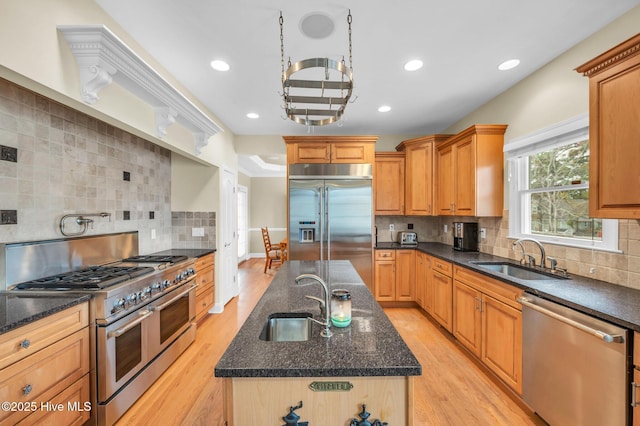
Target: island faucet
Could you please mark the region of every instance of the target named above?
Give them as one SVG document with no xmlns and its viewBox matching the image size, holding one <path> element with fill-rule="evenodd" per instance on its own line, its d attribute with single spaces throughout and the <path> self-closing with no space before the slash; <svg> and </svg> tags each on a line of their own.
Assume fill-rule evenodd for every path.
<svg viewBox="0 0 640 426">
<path fill-rule="evenodd" d="M 295 278 L 296 284 L 301 285 L 303 280 L 308 279 L 314 280 L 322 286 L 324 293 L 324 314 L 325 320 L 322 322 L 314 320 L 324 326 L 324 330 L 321 332 L 321 336 L 329 338 L 332 334 L 330 330 L 330 309 L 329 292 L 327 284 L 319 276 L 312 274 L 302 274 Z"/>
<path fill-rule="evenodd" d="M 513 250 L 515 251 L 517 245 L 520 245 L 523 254 L 522 261 L 525 259 L 525 249 L 522 243 L 527 241 L 532 242 L 537 245 L 540 250 L 541 254 L 541 267 L 546 268 L 546 253 L 544 248 L 540 242 L 532 238 L 521 238 L 514 242 L 512 246 Z M 529 258 L 529 266 L 535 266 L 535 261 L 532 256 L 528 256 Z"/>
</svg>

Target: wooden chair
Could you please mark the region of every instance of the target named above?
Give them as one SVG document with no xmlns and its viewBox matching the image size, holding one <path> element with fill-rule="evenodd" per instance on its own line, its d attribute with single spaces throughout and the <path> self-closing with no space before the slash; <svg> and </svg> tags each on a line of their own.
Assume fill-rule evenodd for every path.
<svg viewBox="0 0 640 426">
<path fill-rule="evenodd" d="M 283 258 L 280 245 L 278 244 L 271 244 L 269 235 L 268 228 L 264 227 L 266 228 L 261 228 L 265 250 L 266 258 L 264 270 L 264 273 L 266 273 L 267 269 L 271 269 L 273 262 L 282 264 Z"/>
</svg>

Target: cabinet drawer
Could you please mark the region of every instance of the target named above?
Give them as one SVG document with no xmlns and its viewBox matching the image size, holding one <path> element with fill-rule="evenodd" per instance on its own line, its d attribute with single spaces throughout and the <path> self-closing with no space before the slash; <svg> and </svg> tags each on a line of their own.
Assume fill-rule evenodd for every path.
<svg viewBox="0 0 640 426">
<path fill-rule="evenodd" d="M 452 264 L 448 262 L 442 260 L 438 258 L 432 257 L 432 269 L 441 273 L 449 277 L 453 276 L 452 275 Z"/>
<path fill-rule="evenodd" d="M 214 265 L 215 259 L 214 253 L 210 253 L 210 254 L 205 255 L 196 259 L 196 271 L 198 272 L 208 267 L 210 267 Z"/>
<path fill-rule="evenodd" d="M 206 291 L 211 288 L 214 284 L 214 268 L 207 268 L 202 271 L 198 270 L 196 278 L 196 283 L 198 286 L 196 290 L 196 296 Z"/>
<path fill-rule="evenodd" d="M 196 319 L 197 321 L 207 314 L 208 311 L 210 310 L 214 303 L 214 288 L 213 286 L 201 294 L 197 295 L 196 302 Z"/>
<path fill-rule="evenodd" d="M 395 250 L 375 250 L 375 260 L 395 260 Z"/>
<path fill-rule="evenodd" d="M 0 371 L 2 378 L 0 385 L 0 400 L 20 403 L 50 401 L 57 395 L 89 372 L 89 331 L 87 327 L 23 359 Z M 14 423 L 26 416 L 30 412 L 14 412 L 0 411 L 0 422 Z"/>
<path fill-rule="evenodd" d="M 34 353 L 88 325 L 88 303 L 82 303 L 19 328 L 0 335 L 0 369 L 16 362 Z"/>
<path fill-rule="evenodd" d="M 522 307 L 520 303 L 515 300 L 522 295 L 523 290 L 497 280 L 490 278 L 467 269 L 455 266 L 454 271 L 454 279 L 462 282 L 516 309 L 521 311 Z"/>
<path fill-rule="evenodd" d="M 32 425 L 36 424 L 41 425 L 80 425 L 87 421 L 91 415 L 90 396 L 90 383 L 88 374 L 73 384 L 54 397 L 51 401 L 52 405 L 58 406 L 60 403 L 65 408 L 61 410 L 39 410 L 33 413 L 18 423 L 18 425 Z"/>
</svg>

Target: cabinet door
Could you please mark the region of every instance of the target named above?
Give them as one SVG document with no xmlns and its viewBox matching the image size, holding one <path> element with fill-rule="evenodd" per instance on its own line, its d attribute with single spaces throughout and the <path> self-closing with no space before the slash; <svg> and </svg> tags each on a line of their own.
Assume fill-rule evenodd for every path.
<svg viewBox="0 0 640 426">
<path fill-rule="evenodd" d="M 453 215 L 454 194 L 453 149 L 452 145 L 436 151 L 436 156 L 436 213 L 439 215 Z"/>
<path fill-rule="evenodd" d="M 432 270 L 431 278 L 431 282 L 433 289 L 433 304 L 432 315 L 444 328 L 450 332 L 453 330 L 452 323 L 453 323 L 452 312 L 452 278 L 444 275 L 436 271 Z"/>
<path fill-rule="evenodd" d="M 329 163 L 331 158 L 331 144 L 327 143 L 299 143 L 294 146 L 294 163 Z"/>
<path fill-rule="evenodd" d="M 453 334 L 461 343 L 479 357 L 481 356 L 481 348 L 482 340 L 481 336 L 482 328 L 482 317 L 480 309 L 481 308 L 482 294 L 475 289 L 462 283 L 462 282 L 455 280 L 453 291 Z"/>
<path fill-rule="evenodd" d="M 433 215 L 433 143 L 425 143 L 420 145 L 407 148 L 405 155 L 406 157 L 406 177 L 405 200 L 405 207 L 406 215 Z"/>
<path fill-rule="evenodd" d="M 376 261 L 374 269 L 375 279 L 374 277 L 375 291 L 375 299 L 378 301 L 395 301 L 395 286 L 396 280 L 395 265 L 395 261 Z"/>
<path fill-rule="evenodd" d="M 421 252 L 416 252 L 416 295 L 415 299 L 418 304 L 422 309 L 426 310 L 426 292 L 428 272 L 428 266 L 430 269 L 430 263 L 428 262 L 427 255 Z"/>
<path fill-rule="evenodd" d="M 453 213 L 456 215 L 469 216 L 475 216 L 476 190 L 476 150 L 475 135 L 470 137 L 455 144 L 453 148 L 453 177 L 454 181 L 453 198 Z"/>
<path fill-rule="evenodd" d="M 522 393 L 522 312 L 487 295 L 483 295 L 482 330 L 483 339 L 481 360 L 486 365 L 513 389 L 520 394 Z"/>
<path fill-rule="evenodd" d="M 351 164 L 366 163 L 370 164 L 374 162 L 375 149 L 371 144 L 357 143 L 336 143 L 331 145 L 331 151 L 330 153 L 331 163 L 347 163 Z"/>
<path fill-rule="evenodd" d="M 393 153 L 392 156 L 376 155 L 374 178 L 375 206 L 375 215 L 404 215 L 405 179 L 405 161 L 403 156 Z"/>
<path fill-rule="evenodd" d="M 398 250 L 396 254 L 396 301 L 415 301 L 415 250 Z"/>
</svg>

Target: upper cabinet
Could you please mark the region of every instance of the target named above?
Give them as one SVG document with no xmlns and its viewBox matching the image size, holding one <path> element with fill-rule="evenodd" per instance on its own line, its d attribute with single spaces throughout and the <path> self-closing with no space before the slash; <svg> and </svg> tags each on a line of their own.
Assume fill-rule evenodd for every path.
<svg viewBox="0 0 640 426">
<path fill-rule="evenodd" d="M 375 154 L 375 165 L 373 185 L 374 189 L 374 202 L 376 215 L 403 215 L 405 195 L 404 191 L 405 181 L 405 157 L 403 152 L 379 152 Z"/>
<path fill-rule="evenodd" d="M 433 187 L 434 183 L 433 175 L 434 167 L 434 150 L 436 145 L 448 139 L 452 135 L 430 135 L 405 141 L 404 141 L 396 147 L 396 150 L 404 152 L 405 156 L 405 210 L 404 214 L 409 215 L 434 215 L 434 201 L 433 197 L 434 191 Z"/>
<path fill-rule="evenodd" d="M 590 155 L 589 186 L 590 216 L 602 218 L 623 218 L 636 219 L 640 218 L 640 160 L 640 151 L 638 144 L 640 136 L 640 33 L 575 69 L 589 78 L 589 87 Z"/>
<path fill-rule="evenodd" d="M 357 164 L 361 163 L 370 164 L 374 163 L 376 136 L 282 136 L 287 146 L 287 164 L 310 163 L 344 163 Z"/>
<path fill-rule="evenodd" d="M 436 146 L 435 155 L 435 193 L 436 215 L 472 216 L 481 217 L 495 217 L 502 216 L 503 212 L 504 161 L 503 156 L 504 135 L 507 125 L 474 125 Z"/>
</svg>

